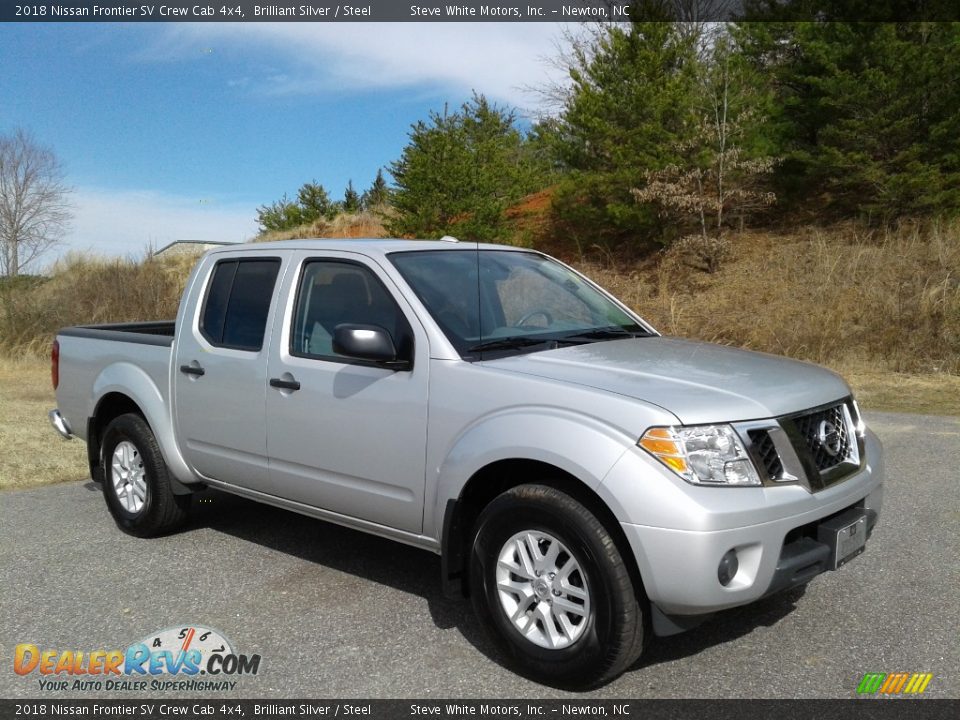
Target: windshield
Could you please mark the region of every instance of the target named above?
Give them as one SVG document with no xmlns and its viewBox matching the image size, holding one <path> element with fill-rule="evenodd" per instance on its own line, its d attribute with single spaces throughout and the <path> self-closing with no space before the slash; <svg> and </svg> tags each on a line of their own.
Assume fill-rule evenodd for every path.
<svg viewBox="0 0 960 720">
<path fill-rule="evenodd" d="M 390 259 L 460 354 L 467 360 L 548 349 L 564 345 L 650 335 L 649 331 L 580 276 L 554 260 L 533 252 L 463 249 L 393 253 Z"/>
</svg>

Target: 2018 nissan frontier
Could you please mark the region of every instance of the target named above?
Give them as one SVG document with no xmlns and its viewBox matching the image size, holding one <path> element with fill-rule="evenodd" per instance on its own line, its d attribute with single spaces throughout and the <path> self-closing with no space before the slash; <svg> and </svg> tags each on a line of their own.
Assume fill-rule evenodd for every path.
<svg viewBox="0 0 960 720">
<path fill-rule="evenodd" d="M 440 553 L 445 590 L 469 595 L 480 618 L 520 671 L 549 684 L 583 688 L 617 676 L 638 657 L 651 634 L 668 635 L 694 626 L 710 613 L 751 602 L 837 568 L 863 551 L 881 509 L 883 468 L 879 441 L 865 426 L 849 386 L 836 374 L 805 362 L 659 335 L 649 324 L 585 277 L 546 255 L 520 248 L 449 241 L 307 240 L 225 247 L 207 253 L 192 271 L 175 321 L 62 329 L 53 345 L 53 377 L 59 409 L 49 413 L 58 432 L 86 440 L 90 469 L 119 528 L 138 537 L 169 533 L 186 522 L 192 492 L 208 486 Z"/>
</svg>

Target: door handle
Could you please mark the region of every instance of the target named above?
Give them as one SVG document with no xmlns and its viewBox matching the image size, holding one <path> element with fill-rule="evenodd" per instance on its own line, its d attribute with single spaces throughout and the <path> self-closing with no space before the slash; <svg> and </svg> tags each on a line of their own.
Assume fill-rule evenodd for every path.
<svg viewBox="0 0 960 720">
<path fill-rule="evenodd" d="M 284 380 L 280 378 L 272 378 L 268 381 L 270 386 L 275 388 L 295 391 L 299 390 L 301 386 L 299 381 L 293 380 Z"/>
<path fill-rule="evenodd" d="M 185 374 L 197 376 L 202 376 L 205 374 L 205 370 L 202 367 L 194 365 L 180 365 L 180 371 Z"/>
</svg>

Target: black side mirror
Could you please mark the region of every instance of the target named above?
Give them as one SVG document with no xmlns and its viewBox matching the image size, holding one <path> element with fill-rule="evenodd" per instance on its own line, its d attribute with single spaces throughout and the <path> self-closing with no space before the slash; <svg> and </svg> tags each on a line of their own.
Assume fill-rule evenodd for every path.
<svg viewBox="0 0 960 720">
<path fill-rule="evenodd" d="M 341 324 L 334 327 L 333 346 L 334 352 L 352 358 L 374 362 L 395 370 L 405 370 L 410 368 L 411 364 L 408 360 L 398 359 L 396 348 L 390 333 L 380 326 L 359 324 Z"/>
</svg>

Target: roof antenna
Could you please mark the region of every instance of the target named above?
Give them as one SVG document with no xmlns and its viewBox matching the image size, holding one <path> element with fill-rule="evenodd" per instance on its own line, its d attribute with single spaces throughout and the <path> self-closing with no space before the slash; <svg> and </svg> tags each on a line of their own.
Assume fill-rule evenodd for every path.
<svg viewBox="0 0 960 720">
<path fill-rule="evenodd" d="M 456 237 L 449 235 L 445 235 L 439 239 L 442 242 L 457 243 L 460 241 Z"/>
</svg>

